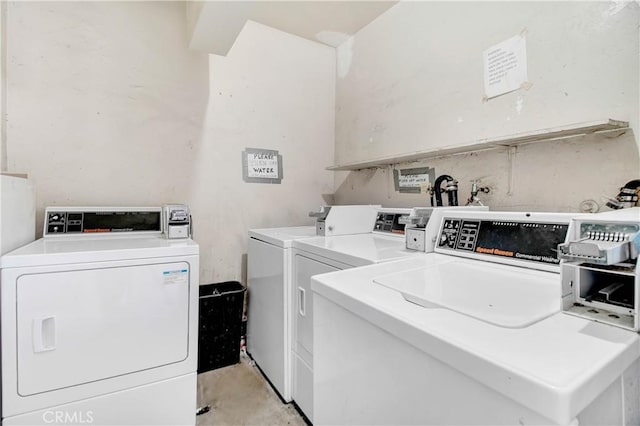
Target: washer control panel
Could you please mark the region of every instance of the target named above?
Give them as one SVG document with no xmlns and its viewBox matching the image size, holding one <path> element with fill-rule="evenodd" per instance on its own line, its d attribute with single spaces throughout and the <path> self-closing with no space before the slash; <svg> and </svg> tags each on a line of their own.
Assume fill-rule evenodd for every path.
<svg viewBox="0 0 640 426">
<path fill-rule="evenodd" d="M 516 259 L 520 261 L 527 261 L 551 264 L 559 264 L 557 253 L 557 246 L 565 241 L 569 223 L 553 222 L 499 220 L 482 220 L 444 217 L 438 239 L 437 247 L 442 250 L 460 253 L 471 253 L 475 255 L 490 256 Z"/>
<path fill-rule="evenodd" d="M 475 221 L 465 221 L 450 219 L 445 219 L 441 233 L 439 246 L 454 249 L 473 251 L 477 240 L 479 222 Z"/>
<path fill-rule="evenodd" d="M 408 217 L 408 213 L 378 212 L 376 220 L 373 231 L 389 233 L 400 234 L 405 234 L 405 225 L 401 223 L 401 218 Z"/>
</svg>

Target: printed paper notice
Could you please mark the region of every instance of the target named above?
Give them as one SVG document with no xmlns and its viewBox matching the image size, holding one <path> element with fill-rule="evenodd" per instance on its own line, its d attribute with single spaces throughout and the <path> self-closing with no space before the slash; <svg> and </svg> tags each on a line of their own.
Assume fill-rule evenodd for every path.
<svg viewBox="0 0 640 426">
<path fill-rule="evenodd" d="M 430 182 L 429 176 L 426 172 L 425 174 L 410 174 L 404 175 L 400 174 L 398 183 L 400 187 L 407 188 L 420 188 L 424 184 L 429 184 Z"/>
<path fill-rule="evenodd" d="M 525 37 L 522 35 L 517 35 L 484 51 L 483 55 L 484 63 L 484 71 L 485 93 L 487 98 L 492 98 L 518 89 L 525 83 L 527 83 L 527 65 Z"/>
<path fill-rule="evenodd" d="M 430 187 L 431 182 L 433 182 L 435 172 L 433 168 L 425 167 L 414 167 L 416 168 L 402 169 L 394 169 L 393 174 L 395 190 L 402 193 L 419 193 L 426 192 L 426 189 Z"/>
<path fill-rule="evenodd" d="M 274 153 L 269 153 L 263 152 L 261 153 L 247 153 L 247 176 L 250 178 L 262 178 L 277 179 L 279 178 L 278 173 L 279 169 L 278 164 L 278 155 Z"/>
</svg>

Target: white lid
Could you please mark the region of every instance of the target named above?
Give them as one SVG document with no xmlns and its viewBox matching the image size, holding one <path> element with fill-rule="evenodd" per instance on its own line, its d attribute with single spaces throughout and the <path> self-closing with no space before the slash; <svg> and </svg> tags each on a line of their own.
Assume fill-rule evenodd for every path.
<svg viewBox="0 0 640 426">
<path fill-rule="evenodd" d="M 315 237 L 316 235 L 316 231 L 315 226 L 300 226 L 298 227 L 289 227 L 273 228 L 253 229 L 249 230 L 249 237 L 257 239 L 280 247 L 287 248 L 292 246 L 292 240 Z"/>
<path fill-rule="evenodd" d="M 375 233 L 360 234 L 325 237 L 318 237 L 294 241 L 292 247 L 320 256 L 353 266 L 360 266 L 424 254 L 416 251 L 407 250 L 404 235 L 386 235 Z"/>
<path fill-rule="evenodd" d="M 125 260 L 162 257 L 195 255 L 199 254 L 199 245 L 191 239 L 179 240 L 169 240 L 159 236 L 150 237 L 146 236 L 115 236 L 111 238 L 89 238 L 85 237 L 73 238 L 48 239 L 42 238 L 4 255 L 0 260 L 0 267 L 2 268 L 80 263 L 104 261 Z"/>
<path fill-rule="evenodd" d="M 382 276 L 374 279 L 376 283 L 400 292 L 406 300 L 428 308 L 445 308 L 498 326 L 510 328 L 522 328 L 539 321 L 559 311 L 560 305 L 560 286 L 557 274 L 497 265 L 491 265 L 481 262 L 459 259 L 424 267 Z"/>
</svg>

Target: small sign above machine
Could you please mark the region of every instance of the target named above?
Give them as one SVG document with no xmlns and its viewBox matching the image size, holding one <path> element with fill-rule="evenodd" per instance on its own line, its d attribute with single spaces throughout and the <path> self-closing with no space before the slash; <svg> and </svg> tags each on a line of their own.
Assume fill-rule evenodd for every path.
<svg viewBox="0 0 640 426">
<path fill-rule="evenodd" d="M 399 169 L 394 169 L 393 174 L 395 190 L 402 193 L 419 193 L 424 192 L 422 188 L 427 188 L 431 186 L 434 180 L 435 171 L 433 168 L 425 167 L 419 167 L 421 168 Z"/>
<path fill-rule="evenodd" d="M 242 153 L 242 160 L 243 180 L 248 183 L 259 183 L 280 184 L 283 178 L 283 159 L 277 150 L 260 149 L 252 148 L 247 148 Z"/>
</svg>

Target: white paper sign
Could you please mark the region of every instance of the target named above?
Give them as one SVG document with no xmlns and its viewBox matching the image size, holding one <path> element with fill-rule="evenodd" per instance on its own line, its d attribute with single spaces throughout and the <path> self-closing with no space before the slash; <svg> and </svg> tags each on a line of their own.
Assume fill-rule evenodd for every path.
<svg viewBox="0 0 640 426">
<path fill-rule="evenodd" d="M 422 185 L 430 182 L 428 174 L 409 174 L 407 175 L 399 175 L 398 180 L 398 186 L 405 188 L 421 188 Z"/>
<path fill-rule="evenodd" d="M 264 178 L 275 179 L 279 178 L 278 173 L 279 170 L 278 165 L 278 155 L 273 153 L 247 153 L 247 176 L 250 178 Z"/>
<path fill-rule="evenodd" d="M 487 98 L 491 98 L 516 90 L 522 86 L 522 84 L 527 82 L 527 67 L 526 46 L 525 37 L 522 35 L 518 35 L 491 47 L 483 52 L 485 93 Z"/>
</svg>

